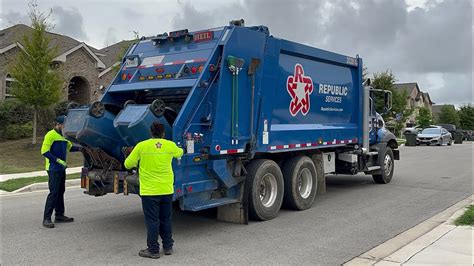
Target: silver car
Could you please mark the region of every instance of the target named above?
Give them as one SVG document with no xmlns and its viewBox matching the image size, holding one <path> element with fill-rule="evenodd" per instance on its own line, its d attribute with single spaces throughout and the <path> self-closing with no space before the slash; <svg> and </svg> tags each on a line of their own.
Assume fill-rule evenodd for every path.
<svg viewBox="0 0 474 266">
<path fill-rule="evenodd" d="M 417 145 L 438 145 L 440 146 L 444 144 L 451 145 L 452 143 L 452 135 L 446 129 L 439 127 L 434 127 L 432 128 L 426 128 L 420 132 L 417 136 Z"/>
</svg>

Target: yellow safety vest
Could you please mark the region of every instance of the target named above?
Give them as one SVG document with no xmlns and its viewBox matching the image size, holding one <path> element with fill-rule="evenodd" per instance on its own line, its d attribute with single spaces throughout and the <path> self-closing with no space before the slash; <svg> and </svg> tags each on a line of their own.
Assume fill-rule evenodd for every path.
<svg viewBox="0 0 474 266">
<path fill-rule="evenodd" d="M 179 148 L 174 142 L 164 139 L 153 138 L 138 143 L 134 148 L 130 155 L 125 160 L 124 164 L 127 169 L 131 169 L 139 166 L 139 177 L 140 195 L 146 196 L 159 195 L 167 195 L 175 193 L 173 185 L 174 181 L 174 176 L 172 168 L 172 158 L 180 158 L 183 154 L 183 149 Z"/>
</svg>

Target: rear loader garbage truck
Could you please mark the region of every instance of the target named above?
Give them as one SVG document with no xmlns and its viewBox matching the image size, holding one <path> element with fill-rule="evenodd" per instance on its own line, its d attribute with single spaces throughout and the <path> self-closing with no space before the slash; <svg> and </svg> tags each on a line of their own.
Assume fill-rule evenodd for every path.
<svg viewBox="0 0 474 266">
<path fill-rule="evenodd" d="M 195 211 L 217 207 L 218 219 L 245 224 L 249 219 L 268 220 L 276 217 L 282 205 L 295 210 L 303 210 L 311 207 L 317 194 L 325 192 L 325 174 L 354 174 L 361 172 L 372 176 L 375 183 L 385 184 L 391 181 L 394 171 L 394 160 L 399 159 L 398 146 L 394 135 L 385 128 L 375 112 L 370 81 L 362 81 L 362 59 L 329 52 L 272 36 L 266 26 L 245 27 L 243 20 L 231 21 L 229 26 L 193 32 L 181 30 L 141 39 L 131 46 L 124 56 L 120 69 L 100 100 L 86 106 L 78 106 L 69 109 L 63 134 L 70 140 L 84 147 L 85 166 L 82 172 L 81 185 L 88 195 L 101 196 L 108 193 L 139 194 L 140 173 L 127 171 L 124 167 L 125 150 L 150 137 L 150 124 L 156 120 L 166 126 L 166 138 L 174 141 L 186 151 L 181 159 L 173 162 L 174 178 L 174 198 L 182 210 Z M 386 111 L 390 109 L 391 94 L 384 91 Z"/>
</svg>

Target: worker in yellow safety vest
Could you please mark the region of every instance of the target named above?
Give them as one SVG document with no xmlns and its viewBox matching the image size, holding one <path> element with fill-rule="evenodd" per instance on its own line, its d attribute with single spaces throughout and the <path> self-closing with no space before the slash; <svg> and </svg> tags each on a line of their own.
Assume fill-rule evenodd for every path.
<svg viewBox="0 0 474 266">
<path fill-rule="evenodd" d="M 164 139 L 165 127 L 161 124 L 155 121 L 151 126 L 151 130 L 152 138 L 138 143 L 133 149 L 130 154 L 125 160 L 124 165 L 128 170 L 138 167 L 139 183 L 139 193 L 142 201 L 142 205 L 147 229 L 147 244 L 148 248 L 139 252 L 139 256 L 156 259 L 160 257 L 159 251 L 158 234 L 161 238 L 165 255 L 171 255 L 173 251 L 172 227 L 171 223 L 172 207 L 172 202 L 174 190 L 174 176 L 172 166 L 172 162 L 173 158 L 180 158 L 183 154 L 183 149 L 178 147 L 174 142 Z"/>
<path fill-rule="evenodd" d="M 66 175 L 66 170 L 67 166 L 66 161 L 66 155 L 69 151 L 73 152 L 82 150 L 80 147 L 73 146 L 71 142 L 67 140 L 63 136 L 62 131 L 64 127 L 65 116 L 58 116 L 56 119 L 55 127 L 46 134 L 41 149 L 41 154 L 45 157 L 46 165 L 46 170 L 48 174 L 48 181 L 49 193 L 47 197 L 43 218 L 43 226 L 49 228 L 54 228 L 54 224 L 51 219 L 54 210 L 55 212 L 55 223 L 62 223 L 73 222 L 74 218 L 65 216 L 64 198 Z"/>
</svg>

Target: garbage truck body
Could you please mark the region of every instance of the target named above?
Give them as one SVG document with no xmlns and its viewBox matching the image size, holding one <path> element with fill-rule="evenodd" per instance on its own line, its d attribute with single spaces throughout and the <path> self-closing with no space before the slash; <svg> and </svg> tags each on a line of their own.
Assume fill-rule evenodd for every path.
<svg viewBox="0 0 474 266">
<path fill-rule="evenodd" d="M 99 101 L 86 106 L 76 106 L 69 109 L 64 131 L 65 137 L 84 147 L 85 165 L 82 173 L 81 184 L 86 194 L 100 196 L 110 193 L 139 194 L 139 173 L 127 171 L 122 164 L 126 156 L 125 149 L 151 137 L 149 127 L 155 120 L 165 125 L 167 138 L 175 142 L 186 151 L 181 159 L 173 162 L 174 178 L 174 198 L 182 210 L 195 211 L 218 207 L 218 219 L 246 223 L 248 217 L 260 220 L 274 219 L 283 204 L 289 208 L 303 210 L 311 207 L 317 194 L 325 191 L 325 174 L 355 174 L 362 172 L 373 176 L 375 183 L 389 183 L 393 175 L 394 161 L 400 157 L 394 135 L 387 130 L 377 117 L 371 95 L 374 90 L 362 78 L 362 58 L 342 55 L 271 36 L 266 26 L 245 27 L 242 23 L 231 22 L 229 26 L 194 32 L 182 30 L 140 39 L 127 50 L 117 74 Z M 390 93 L 385 92 L 386 107 L 390 108 Z"/>
</svg>

